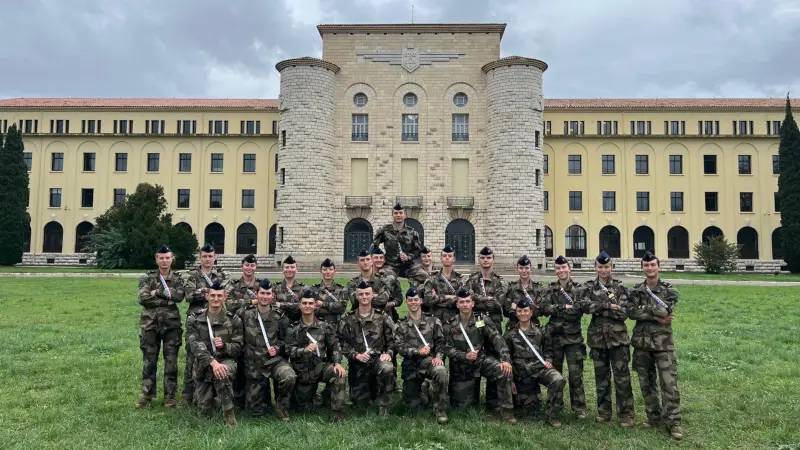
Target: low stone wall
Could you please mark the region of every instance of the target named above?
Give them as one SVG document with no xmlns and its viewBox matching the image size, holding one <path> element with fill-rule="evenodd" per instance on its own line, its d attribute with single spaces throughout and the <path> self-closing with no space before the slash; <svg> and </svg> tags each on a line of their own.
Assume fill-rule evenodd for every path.
<svg viewBox="0 0 800 450">
<path fill-rule="evenodd" d="M 91 266 L 95 266 L 95 255 L 92 253 L 24 253 L 21 265 L 26 266 L 69 266 L 74 267 Z"/>
</svg>

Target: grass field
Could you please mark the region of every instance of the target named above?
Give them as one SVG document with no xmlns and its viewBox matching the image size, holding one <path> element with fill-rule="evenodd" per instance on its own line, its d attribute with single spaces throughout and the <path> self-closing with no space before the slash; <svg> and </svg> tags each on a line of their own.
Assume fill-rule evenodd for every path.
<svg viewBox="0 0 800 450">
<path fill-rule="evenodd" d="M 139 309 L 135 296 L 136 279 L 22 279 L 8 278 L 0 282 L 0 303 L 3 307 L 0 322 L 0 375 L 3 381 L 0 398 L 0 448 L 62 449 L 71 448 L 187 448 L 418 449 L 567 448 L 571 449 L 686 448 L 800 449 L 800 347 L 797 340 L 800 288 L 788 287 L 777 292 L 769 288 L 682 286 L 680 305 L 674 322 L 686 439 L 676 444 L 662 430 L 624 430 L 615 425 L 596 425 L 591 407 L 588 421 L 578 423 L 568 416 L 562 429 L 554 430 L 537 421 L 510 426 L 479 410 L 451 413 L 451 424 L 437 427 L 429 412 L 414 413 L 396 405 L 390 418 L 380 420 L 375 411 L 348 411 L 345 423 L 329 425 L 327 411 L 294 417 L 289 425 L 270 417 L 254 421 L 239 413 L 240 426 L 232 431 L 218 421 L 205 421 L 188 410 L 168 410 L 161 407 L 160 400 L 141 412 L 132 408 L 139 396 L 141 360 L 137 337 Z M 593 369 L 587 364 L 585 376 L 590 405 L 594 404 Z M 645 418 L 637 381 L 633 376 L 637 404 L 637 423 Z M 159 367 L 159 395 L 162 387 Z"/>
<path fill-rule="evenodd" d="M 661 272 L 661 278 L 666 279 L 710 280 L 743 281 L 761 281 L 784 282 L 800 282 L 800 274 L 779 274 L 777 275 L 765 273 L 738 273 L 714 274 L 699 272 Z M 643 273 L 632 273 L 637 277 L 645 278 Z"/>
</svg>

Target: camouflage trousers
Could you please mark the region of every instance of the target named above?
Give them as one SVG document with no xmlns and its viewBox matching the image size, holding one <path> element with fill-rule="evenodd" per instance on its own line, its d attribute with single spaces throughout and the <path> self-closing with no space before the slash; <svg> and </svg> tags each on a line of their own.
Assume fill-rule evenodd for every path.
<svg viewBox="0 0 800 450">
<path fill-rule="evenodd" d="M 455 408 L 464 408 L 478 403 L 475 393 L 476 383 L 479 389 L 481 377 L 487 378 L 487 406 L 493 409 L 500 408 L 513 409 L 512 392 L 512 378 L 504 376 L 500 367 L 500 362 L 496 359 L 488 356 L 473 364 L 457 363 L 450 360 L 450 389 L 451 405 Z M 497 399 L 495 404 L 490 404 L 488 393 L 490 385 L 496 386 Z"/>
<path fill-rule="evenodd" d="M 345 378 L 337 376 L 334 370 L 335 365 L 328 362 L 318 376 L 300 376 L 298 379 L 294 389 L 294 402 L 297 408 L 302 411 L 310 411 L 313 406 L 319 383 L 326 383 L 325 391 L 329 397 L 332 411 L 342 411 L 345 400 Z"/>
<path fill-rule="evenodd" d="M 164 370 L 164 399 L 175 400 L 178 388 L 178 354 L 181 344 L 182 328 L 151 330 L 145 331 L 140 329 L 140 347 L 143 357 L 142 385 L 141 390 L 142 398 L 153 399 L 157 393 L 157 370 L 159 355 L 163 346 Z"/>
<path fill-rule="evenodd" d="M 232 382 L 236 372 L 238 365 L 235 360 L 226 360 L 220 362 L 228 367 L 229 371 L 228 377 L 221 379 L 216 379 L 212 374 L 210 381 L 208 377 L 202 380 L 194 379 L 194 394 L 193 399 L 199 410 L 204 412 L 214 410 L 214 405 L 215 397 L 219 399 L 221 408 L 224 411 L 234 408 Z"/>
<path fill-rule="evenodd" d="M 540 385 L 547 387 L 547 398 L 546 417 L 553 418 L 560 414 L 563 408 L 563 390 L 566 382 L 562 376 L 557 370 L 542 368 L 532 371 L 525 370 L 515 365 L 514 370 L 514 375 L 516 391 L 515 400 L 515 407 L 532 416 L 538 412 L 539 401 Z"/>
<path fill-rule="evenodd" d="M 391 405 L 391 394 L 395 391 L 396 370 L 391 361 L 381 361 L 378 357 L 374 357 L 367 363 L 362 363 L 354 359 L 349 362 L 348 378 L 350 387 L 350 398 L 353 404 L 359 406 L 365 406 L 369 405 L 370 400 L 376 400 L 377 405 L 381 407 L 387 407 Z M 371 385 L 375 387 L 374 393 L 371 387 Z M 374 379 L 374 383 L 370 382 Z"/>
<path fill-rule="evenodd" d="M 258 378 L 246 378 L 245 384 L 244 395 L 246 408 L 250 411 L 253 416 L 259 417 L 265 415 L 269 403 L 266 398 L 271 397 L 270 386 L 270 379 L 274 382 L 276 402 L 277 407 L 284 411 L 288 411 L 290 406 L 291 396 L 296 383 L 296 373 L 286 361 L 278 361 L 260 369 L 260 373 Z"/>
<path fill-rule="evenodd" d="M 405 278 L 408 280 L 409 284 L 418 288 L 422 286 L 426 282 L 430 275 L 425 271 L 419 263 L 407 262 L 394 266 L 388 264 L 383 267 L 388 270 L 389 270 L 398 278 Z"/>
<path fill-rule="evenodd" d="M 585 412 L 587 408 L 587 403 L 584 388 L 583 369 L 584 371 L 584 362 L 586 355 L 586 346 L 583 344 L 570 344 L 554 348 L 552 365 L 557 371 L 562 372 L 564 360 L 566 359 L 568 371 L 568 380 L 571 410 L 576 413 L 581 412 Z M 563 406 L 563 393 L 560 397 L 560 402 Z"/>
<path fill-rule="evenodd" d="M 425 379 L 429 379 L 433 381 L 433 389 L 431 401 L 434 408 L 446 409 L 449 384 L 449 376 L 445 365 L 435 366 L 432 363 L 433 357 L 427 357 L 420 360 L 408 359 L 404 358 L 401 370 L 403 382 L 402 389 L 403 400 L 412 408 L 418 408 L 423 406 L 422 391 L 422 386 Z"/>
<path fill-rule="evenodd" d="M 647 418 L 649 422 L 662 422 L 668 426 L 679 426 L 681 422 L 680 397 L 677 380 L 677 361 L 673 351 L 653 351 L 634 349 L 633 356 L 633 365 L 638 375 L 640 387 L 644 401 Z M 659 401 L 657 378 L 660 379 L 661 397 Z"/>
<path fill-rule="evenodd" d="M 183 390 L 181 395 L 184 400 L 190 403 L 192 403 L 193 394 L 195 390 L 194 387 L 193 370 L 194 356 L 188 344 L 188 331 L 185 337 L 186 341 L 185 350 L 185 357 L 184 382 Z M 190 305 L 187 311 L 187 325 L 189 316 L 202 309 L 205 305 L 196 304 L 194 305 Z"/>
<path fill-rule="evenodd" d="M 448 322 L 451 319 L 459 314 L 459 311 L 456 309 L 437 306 L 439 305 L 434 305 L 431 309 L 431 314 L 437 318 L 444 324 Z"/>
<path fill-rule="evenodd" d="M 611 384 L 612 372 L 614 383 L 614 388 L 619 419 L 629 419 L 633 420 L 635 416 L 634 399 L 632 391 L 629 367 L 630 357 L 629 346 L 625 345 L 606 349 L 592 348 L 589 353 L 594 365 L 597 398 L 598 416 L 611 420 L 613 412 L 611 393 L 612 389 Z"/>
</svg>

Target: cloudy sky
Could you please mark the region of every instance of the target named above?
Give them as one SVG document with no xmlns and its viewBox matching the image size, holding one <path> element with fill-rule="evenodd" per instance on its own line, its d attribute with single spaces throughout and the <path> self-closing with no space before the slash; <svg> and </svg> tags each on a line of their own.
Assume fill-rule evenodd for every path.
<svg viewBox="0 0 800 450">
<path fill-rule="evenodd" d="M 286 58 L 321 55 L 320 38 L 314 26 L 321 23 L 409 23 L 414 2 L 416 22 L 496 22 L 509 24 L 503 40 L 503 56 L 516 54 L 544 59 L 550 66 L 545 78 L 545 96 L 554 98 L 641 97 L 778 97 L 800 93 L 800 1 L 794 0 L 394 0 L 8 0 L 0 15 L 0 97 L 160 97 L 277 98 L 279 85 L 274 63 Z"/>
</svg>

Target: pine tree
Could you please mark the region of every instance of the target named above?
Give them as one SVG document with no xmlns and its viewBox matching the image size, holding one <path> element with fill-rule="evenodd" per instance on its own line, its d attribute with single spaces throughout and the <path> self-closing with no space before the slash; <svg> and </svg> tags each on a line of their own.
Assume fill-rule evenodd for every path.
<svg viewBox="0 0 800 450">
<path fill-rule="evenodd" d="M 781 244 L 787 265 L 786 269 L 794 273 L 800 272 L 800 131 L 791 111 L 791 103 L 787 94 L 786 107 L 786 114 L 780 130 L 779 161 L 778 197 L 780 202 L 781 228 Z"/>
<path fill-rule="evenodd" d="M 3 211 L 0 215 L 0 265 L 11 265 L 21 263 L 22 259 L 28 215 L 26 210 L 29 196 L 29 177 L 27 167 L 24 161 L 24 146 L 21 133 L 13 124 L 3 141 L 4 136 L 0 135 L 0 207 Z"/>
</svg>

